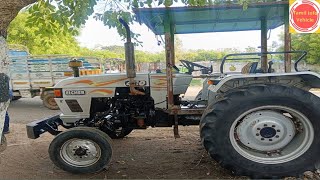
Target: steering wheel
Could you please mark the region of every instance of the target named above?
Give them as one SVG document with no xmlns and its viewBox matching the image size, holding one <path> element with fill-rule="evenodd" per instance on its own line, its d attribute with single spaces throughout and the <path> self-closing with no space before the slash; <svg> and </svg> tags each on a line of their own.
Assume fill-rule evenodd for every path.
<svg viewBox="0 0 320 180">
<path fill-rule="evenodd" d="M 208 74 L 208 73 L 213 71 L 213 69 L 212 64 L 210 68 L 204 66 L 196 63 L 184 60 L 180 60 L 181 64 L 188 69 L 187 75 L 188 74 L 193 74 L 191 73 L 195 71 L 195 67 L 199 67 L 203 74 Z"/>
<path fill-rule="evenodd" d="M 180 70 L 175 64 L 173 67 L 178 73 Z"/>
</svg>

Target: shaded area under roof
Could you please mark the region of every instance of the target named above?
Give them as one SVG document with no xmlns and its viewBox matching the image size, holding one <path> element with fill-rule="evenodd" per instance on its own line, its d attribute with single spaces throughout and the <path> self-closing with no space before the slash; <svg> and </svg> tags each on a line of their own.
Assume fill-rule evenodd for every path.
<svg viewBox="0 0 320 180">
<path fill-rule="evenodd" d="M 251 4 L 245 11 L 241 5 L 219 5 L 203 7 L 181 7 L 159 8 L 141 8 L 133 9 L 138 21 L 145 24 L 157 35 L 161 35 L 165 34 L 165 22 L 169 22 L 174 26 L 175 34 L 200 33 L 211 32 L 225 32 L 236 31 L 261 30 L 261 18 L 266 18 L 267 22 L 267 28 L 272 29 L 276 28 L 284 24 L 286 17 L 285 13 L 288 13 L 289 9 L 288 2 L 271 2 L 269 3 L 263 3 Z"/>
</svg>

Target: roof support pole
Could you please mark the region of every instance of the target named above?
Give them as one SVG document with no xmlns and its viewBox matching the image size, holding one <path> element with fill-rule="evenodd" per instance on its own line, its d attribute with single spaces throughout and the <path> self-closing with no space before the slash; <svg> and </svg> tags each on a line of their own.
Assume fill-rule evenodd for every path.
<svg viewBox="0 0 320 180">
<path fill-rule="evenodd" d="M 267 21 L 265 17 L 262 17 L 261 20 L 261 54 L 262 52 L 261 59 L 261 69 L 266 73 L 268 69 L 268 59 L 267 54 L 263 54 L 268 52 L 267 43 L 267 35 L 268 31 L 267 26 Z"/>
<path fill-rule="evenodd" d="M 166 67 L 167 83 L 167 87 L 168 105 L 168 110 L 171 110 L 174 105 L 173 92 L 173 78 L 172 67 L 173 67 L 175 62 L 174 57 L 174 35 L 172 31 L 173 29 L 171 25 L 169 19 L 168 21 L 164 21 L 166 22 L 165 27 L 165 45 L 166 63 Z"/>
<path fill-rule="evenodd" d="M 174 41 L 174 25 L 172 24 L 172 20 L 169 13 L 166 14 L 165 27 L 165 41 L 166 65 L 167 85 L 168 108 L 168 112 L 174 117 L 174 135 L 175 139 L 180 137 L 178 129 L 178 119 L 177 110 L 179 110 L 179 108 L 174 106 L 173 87 L 173 73 L 172 69 L 175 64 L 175 60 Z"/>
<path fill-rule="evenodd" d="M 285 11 L 285 15 L 284 16 L 285 20 L 284 39 L 284 51 L 291 51 L 291 35 L 289 29 L 289 11 Z M 286 73 L 291 72 L 291 54 L 286 53 L 285 56 L 285 71 Z"/>
</svg>

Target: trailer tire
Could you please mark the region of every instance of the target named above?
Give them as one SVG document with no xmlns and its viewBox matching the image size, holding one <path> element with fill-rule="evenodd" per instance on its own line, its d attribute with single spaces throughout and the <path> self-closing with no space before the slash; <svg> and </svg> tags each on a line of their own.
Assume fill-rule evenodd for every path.
<svg viewBox="0 0 320 180">
<path fill-rule="evenodd" d="M 252 178 L 281 178 L 287 176 L 300 176 L 306 171 L 314 171 L 317 163 L 319 163 L 320 143 L 320 129 L 315 127 L 320 127 L 320 113 L 318 109 L 320 105 L 320 99 L 311 93 L 294 87 L 289 87 L 277 85 L 256 85 L 233 91 L 224 96 L 222 99 L 208 106 L 200 121 L 200 134 L 203 145 L 213 159 L 236 175 L 248 176 Z M 280 145 L 284 147 L 278 150 L 270 150 Z M 288 132 L 281 137 L 275 134 L 277 133 Z M 271 125 L 273 123 L 279 123 L 279 126 Z M 284 123 L 284 129 L 278 130 Z M 262 128 L 256 128 L 262 123 Z M 296 134 L 290 134 L 292 129 Z"/>
<path fill-rule="evenodd" d="M 112 145 L 111 140 L 106 134 L 99 130 L 94 128 L 88 127 L 75 127 L 61 133 L 55 137 L 51 143 L 48 151 L 49 151 L 50 158 L 55 165 L 65 171 L 72 173 L 78 174 L 93 173 L 98 172 L 102 170 L 110 163 L 112 156 Z"/>
<path fill-rule="evenodd" d="M 43 96 L 43 105 L 49 109 L 54 110 L 58 110 L 59 108 L 59 107 L 54 99 L 54 94 L 49 92 L 47 93 Z"/>
</svg>

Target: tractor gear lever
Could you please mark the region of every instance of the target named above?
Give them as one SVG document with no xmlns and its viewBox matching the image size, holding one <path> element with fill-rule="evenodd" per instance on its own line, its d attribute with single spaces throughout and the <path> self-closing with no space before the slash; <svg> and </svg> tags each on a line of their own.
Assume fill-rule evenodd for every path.
<svg viewBox="0 0 320 180">
<path fill-rule="evenodd" d="M 272 65 L 275 64 L 271 61 L 268 62 L 269 66 L 268 69 L 268 73 L 272 73 Z"/>
</svg>

